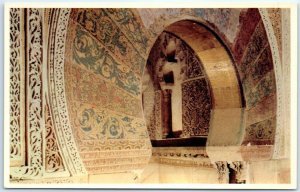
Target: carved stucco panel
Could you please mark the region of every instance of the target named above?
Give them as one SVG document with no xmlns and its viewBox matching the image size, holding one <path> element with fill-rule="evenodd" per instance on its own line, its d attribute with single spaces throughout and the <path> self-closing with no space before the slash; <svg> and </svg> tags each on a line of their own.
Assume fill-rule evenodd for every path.
<svg viewBox="0 0 300 192">
<path fill-rule="evenodd" d="M 44 162 L 42 157 L 43 151 L 43 130 L 44 124 L 43 119 L 43 115 L 42 78 L 43 53 L 42 51 L 43 43 L 42 39 L 43 35 L 43 27 L 42 23 L 43 17 L 43 9 L 26 9 L 25 13 L 27 18 L 25 25 L 27 26 L 26 34 L 28 39 L 25 44 L 27 52 L 26 53 L 27 56 L 25 61 L 26 65 L 26 80 L 25 84 L 27 91 L 26 98 L 27 96 L 26 109 L 26 114 L 27 139 L 27 143 L 28 147 L 27 150 L 28 157 L 26 166 L 11 168 L 11 178 L 32 178 L 41 177 L 43 173 L 43 168 Z"/>
<path fill-rule="evenodd" d="M 23 50 L 21 46 L 22 46 L 23 36 L 22 32 L 23 28 L 22 25 L 23 21 L 23 11 L 19 8 L 10 9 L 10 152 L 11 166 L 18 165 L 22 165 L 25 158 L 24 153 L 24 127 L 24 118 L 20 118 L 24 116 L 24 106 L 21 104 L 24 103 L 24 86 L 22 82 L 24 81 L 24 58 L 22 55 Z M 14 162 L 19 161 L 16 163 Z"/>
</svg>

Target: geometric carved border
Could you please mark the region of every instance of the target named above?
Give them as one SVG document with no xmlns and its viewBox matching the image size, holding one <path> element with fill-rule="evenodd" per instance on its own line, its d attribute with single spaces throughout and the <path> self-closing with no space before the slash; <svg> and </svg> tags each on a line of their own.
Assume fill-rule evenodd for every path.
<svg viewBox="0 0 300 192">
<path fill-rule="evenodd" d="M 48 79 L 50 102 L 50 107 L 52 110 L 54 125 L 57 134 L 58 142 L 60 143 L 62 154 L 69 171 L 72 176 L 79 175 L 83 175 L 87 174 L 86 170 L 78 152 L 71 128 L 69 119 L 68 115 L 66 99 L 65 94 L 64 71 L 64 59 L 66 36 L 68 23 L 71 9 L 52 9 L 52 13 L 50 17 L 50 25 L 48 46 L 48 69 L 49 73 Z"/>
</svg>

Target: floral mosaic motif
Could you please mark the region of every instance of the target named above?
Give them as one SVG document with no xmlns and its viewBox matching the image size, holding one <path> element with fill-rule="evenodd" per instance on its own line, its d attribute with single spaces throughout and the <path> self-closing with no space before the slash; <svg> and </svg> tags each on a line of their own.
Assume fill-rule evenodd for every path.
<svg viewBox="0 0 300 192">
<path fill-rule="evenodd" d="M 249 141 L 256 140 L 273 140 L 275 136 L 276 118 L 274 117 L 269 119 L 268 119 L 251 125 L 246 128 L 246 132 L 248 133 L 245 140 L 251 140 Z"/>
<path fill-rule="evenodd" d="M 96 114 L 94 110 L 92 109 L 87 109 L 82 112 L 81 117 L 79 120 L 80 128 L 81 130 L 84 134 L 84 139 L 99 139 L 104 138 L 106 134 L 104 129 L 102 128 L 103 124 L 104 114 Z"/>
<path fill-rule="evenodd" d="M 113 118 L 115 117 L 112 117 L 108 118 L 108 119 L 104 125 L 104 130 L 107 130 L 108 134 L 109 132 L 108 137 L 110 139 L 119 139 L 124 137 L 123 130 L 120 126 L 120 124 L 118 120 L 119 119 Z"/>
<path fill-rule="evenodd" d="M 251 64 L 247 70 L 248 71 L 245 77 L 245 79 L 243 79 L 244 91 L 247 92 L 249 91 L 251 87 L 254 87 L 259 80 L 263 78 L 265 74 L 266 74 L 270 71 L 273 70 L 273 66 L 272 57 L 269 47 L 267 47 L 262 53 L 256 61 L 256 62 Z"/>
<path fill-rule="evenodd" d="M 146 53 L 146 49 L 149 43 L 149 39 L 148 39 L 146 34 L 142 29 L 142 23 L 139 22 L 137 18 L 137 14 L 136 16 L 131 9 L 121 8 L 116 9 L 114 8 L 105 9 L 105 10 L 110 16 L 113 19 L 118 23 L 122 30 L 126 31 L 125 32 L 133 43 L 136 43 L 140 46 L 138 47 L 142 53 Z"/>
<path fill-rule="evenodd" d="M 78 133 L 79 139 L 90 140 L 116 139 L 144 138 L 148 137 L 147 131 L 143 131 L 145 127 L 145 124 L 143 120 L 138 118 L 130 117 L 123 115 L 113 114 L 105 110 L 96 110 L 92 108 L 85 108 L 79 115 L 75 123 L 80 127 L 80 131 Z"/>
<path fill-rule="evenodd" d="M 119 28 L 103 9 L 75 9 L 72 14 L 72 18 L 83 27 L 92 35 L 97 39 L 117 58 L 129 67 L 136 73 L 139 75 L 142 75 L 143 71 L 142 65 L 144 65 L 145 61 L 138 52 L 128 40 L 127 38 Z M 132 63 L 137 63 L 133 65 Z"/>
<path fill-rule="evenodd" d="M 259 80 L 266 74 L 271 70 L 273 69 L 272 55 L 269 46 L 261 55 L 259 59 L 255 62 L 254 67 L 251 68 L 250 70 L 251 70 L 250 74 L 251 74 L 254 81 L 256 82 Z"/>
<path fill-rule="evenodd" d="M 136 139 L 137 138 L 148 138 L 149 136 L 147 130 L 145 129 L 146 127 L 144 120 L 135 118 L 129 118 L 125 116 L 125 117 L 122 118 L 123 123 L 125 132 L 126 134 L 126 138 Z"/>
<path fill-rule="evenodd" d="M 73 42 L 74 47 L 73 52 L 73 58 L 77 64 L 83 65 L 87 69 L 92 71 L 96 74 L 98 74 L 114 83 L 121 88 L 135 95 L 139 95 L 140 92 L 139 87 L 140 78 L 136 75 L 128 68 L 118 63 L 108 54 L 106 50 L 97 43 L 88 33 L 84 31 L 77 25 L 76 32 L 76 36 Z"/>
<path fill-rule="evenodd" d="M 209 89 L 205 80 L 206 79 L 197 79 L 199 80 L 194 80 L 186 82 L 182 84 L 182 101 L 183 131 L 187 131 L 189 136 L 190 135 L 194 136 L 199 135 L 208 135 L 210 116 L 211 102 L 210 100 Z"/>
<path fill-rule="evenodd" d="M 257 103 L 261 101 L 263 98 L 268 96 L 276 92 L 275 78 L 274 71 L 270 71 L 269 73 L 265 75 L 265 77 L 261 79 L 257 85 L 257 86 L 250 90 L 250 91 L 246 96 L 247 107 L 250 108 L 254 107 Z"/>
<path fill-rule="evenodd" d="M 248 73 L 249 75 L 248 70 L 251 69 L 253 64 L 257 58 L 264 49 L 269 49 L 268 45 L 267 36 L 264 29 L 263 22 L 260 22 L 257 26 L 252 36 L 245 52 L 241 62 L 240 68 L 240 72 L 241 78 L 244 78 Z"/>
<path fill-rule="evenodd" d="M 78 66 L 74 65 L 70 66 L 68 63 L 65 67 L 65 71 L 66 77 L 69 81 L 66 81 L 66 87 L 67 91 L 71 92 L 70 96 L 73 99 L 82 103 L 88 103 L 102 107 L 113 111 L 117 110 L 122 113 L 132 116 L 138 117 L 142 117 L 141 111 L 136 109 L 140 109 L 140 100 L 131 95 L 127 92 L 121 89 L 119 89 L 114 85 L 101 79 L 95 74 L 82 69 Z M 90 85 L 93 81 L 92 86 Z"/>
</svg>

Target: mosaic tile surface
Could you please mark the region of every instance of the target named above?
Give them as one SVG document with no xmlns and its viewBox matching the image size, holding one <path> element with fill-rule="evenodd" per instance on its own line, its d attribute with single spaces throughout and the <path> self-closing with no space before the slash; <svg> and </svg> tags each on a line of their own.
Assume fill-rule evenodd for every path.
<svg viewBox="0 0 300 192">
<path fill-rule="evenodd" d="M 173 22 L 187 18 L 194 18 L 199 21 L 203 20 L 213 30 L 218 34 L 230 50 L 232 54 L 245 95 L 246 107 L 250 114 L 248 124 L 253 124 L 275 114 L 276 96 L 276 89 L 272 58 L 264 27 L 258 9 L 74 9 L 71 16 L 73 29 L 72 37 L 68 37 L 72 46 L 72 53 L 66 52 L 73 55 L 72 65 L 77 66 L 72 69 L 79 71 L 73 73 L 78 75 L 72 89 L 74 99 L 81 100 L 94 106 L 99 105 L 103 109 L 136 118 L 141 118 L 140 100 L 142 75 L 147 58 L 152 46 L 161 46 L 155 41 L 164 28 Z M 154 54 L 150 52 L 150 57 L 147 68 L 153 80 L 159 78 L 156 74 L 160 67 L 148 67 L 158 59 L 164 57 L 163 51 Z M 195 78 L 202 75 L 200 68 L 193 64 L 186 69 L 186 79 Z M 87 84 L 91 81 L 95 81 L 94 86 L 87 87 L 79 85 Z M 275 11 L 268 11 L 272 18 L 279 14 Z M 154 82 L 154 88 L 159 90 L 159 83 Z M 91 79 L 82 80 L 82 75 Z M 253 116 L 255 110 L 258 114 L 257 116 Z M 112 99 L 114 104 L 108 103 Z M 250 133 L 248 128 L 246 135 Z M 87 92 L 92 93 L 89 97 Z M 262 109 L 265 104 L 265 110 Z"/>
<path fill-rule="evenodd" d="M 248 9 L 240 15 L 241 24 L 238 35 L 236 36 L 232 49 L 233 54 L 238 63 L 239 63 L 247 46 L 250 39 L 257 25 L 261 19 L 259 13 L 258 9 Z"/>
</svg>

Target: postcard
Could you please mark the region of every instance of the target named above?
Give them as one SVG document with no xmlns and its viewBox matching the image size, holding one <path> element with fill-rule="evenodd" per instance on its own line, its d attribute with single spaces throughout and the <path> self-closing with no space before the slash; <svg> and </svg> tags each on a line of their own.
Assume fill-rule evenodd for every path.
<svg viewBox="0 0 300 192">
<path fill-rule="evenodd" d="M 4 115 L 5 188 L 72 188 L 76 186 L 83 188 L 124 188 L 221 189 L 291 189 L 296 187 L 296 168 L 297 142 L 296 138 L 297 66 L 296 62 L 297 22 L 295 4 L 223 4 L 179 3 L 175 5 L 164 3 L 111 3 L 42 4 L 44 3 L 5 4 L 5 108 Z"/>
</svg>

